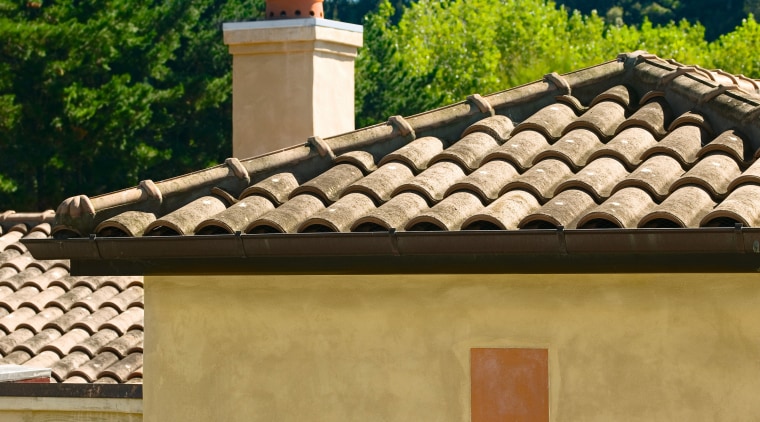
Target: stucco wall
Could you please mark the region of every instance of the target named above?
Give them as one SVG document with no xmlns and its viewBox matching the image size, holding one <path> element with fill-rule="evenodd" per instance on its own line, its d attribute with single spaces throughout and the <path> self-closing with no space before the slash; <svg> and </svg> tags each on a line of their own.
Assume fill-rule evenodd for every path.
<svg viewBox="0 0 760 422">
<path fill-rule="evenodd" d="M 550 407 L 552 421 L 681 421 L 750 420 L 760 413 L 760 276 L 756 275 L 598 275 L 262 276 L 146 277 L 145 368 L 151 374 L 144 386 L 145 420 L 346 421 L 468 421 L 470 416 L 469 351 L 475 347 L 533 347 L 549 349 Z"/>
<path fill-rule="evenodd" d="M 142 421 L 142 401 L 138 399 L 88 398 L 44 397 L 0 397 L 0 421 L 7 422 L 48 422 L 52 421 L 61 422 L 137 422 Z"/>
</svg>

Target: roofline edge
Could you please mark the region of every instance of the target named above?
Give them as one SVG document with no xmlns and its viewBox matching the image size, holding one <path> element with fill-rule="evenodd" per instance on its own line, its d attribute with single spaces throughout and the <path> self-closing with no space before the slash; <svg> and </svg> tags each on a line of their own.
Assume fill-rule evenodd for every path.
<svg viewBox="0 0 760 422">
<path fill-rule="evenodd" d="M 760 228 L 731 228 L 667 229 L 625 229 L 565 230 L 561 228 L 551 230 L 420 232 L 330 233 L 247 235 L 242 234 L 203 236 L 126 238 L 92 238 L 62 241 L 53 239 L 31 239 L 22 241 L 37 259 L 56 259 L 64 256 L 71 259 L 72 275 L 120 275 L 249 273 L 272 274 L 345 273 L 460 272 L 628 272 L 760 272 Z M 164 255 L 157 258 L 159 249 Z"/>
</svg>

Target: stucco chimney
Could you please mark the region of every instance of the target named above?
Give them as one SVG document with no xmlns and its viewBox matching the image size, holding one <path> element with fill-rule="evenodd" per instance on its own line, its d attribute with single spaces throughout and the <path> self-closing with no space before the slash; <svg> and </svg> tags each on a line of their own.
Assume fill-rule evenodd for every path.
<svg viewBox="0 0 760 422">
<path fill-rule="evenodd" d="M 354 130 L 354 63 L 358 48 L 362 46 L 362 26 L 323 19 L 322 0 L 268 0 L 266 7 L 267 20 L 224 24 L 224 41 L 233 57 L 233 157 L 246 158 L 298 144 L 315 135 L 325 137 Z"/>
</svg>

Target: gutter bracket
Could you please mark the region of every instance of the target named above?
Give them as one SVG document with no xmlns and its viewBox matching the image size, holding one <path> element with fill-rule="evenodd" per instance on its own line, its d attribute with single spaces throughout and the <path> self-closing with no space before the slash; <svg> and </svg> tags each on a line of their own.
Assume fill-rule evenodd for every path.
<svg viewBox="0 0 760 422">
<path fill-rule="evenodd" d="M 234 235 L 237 245 L 238 245 L 239 255 L 240 258 L 246 258 L 247 256 L 244 245 L 242 241 L 242 232 L 240 231 L 235 231 Z"/>
<path fill-rule="evenodd" d="M 559 251 L 561 255 L 568 255 L 566 237 L 565 230 L 564 226 L 561 225 L 557 227 L 557 234 L 559 246 Z"/>
<path fill-rule="evenodd" d="M 401 256 L 400 250 L 399 248 L 397 232 L 395 228 L 390 228 L 388 232 L 390 242 L 391 250 L 394 256 Z"/>
<path fill-rule="evenodd" d="M 746 253 L 745 249 L 743 231 L 742 229 L 744 224 L 740 223 L 735 223 L 734 227 L 735 247 L 737 253 L 742 254 Z"/>
<path fill-rule="evenodd" d="M 99 260 L 100 259 L 104 259 L 102 254 L 99 248 L 99 239 L 98 239 L 96 234 L 90 234 L 89 236 L 89 240 L 93 243 L 97 252 Z"/>
</svg>

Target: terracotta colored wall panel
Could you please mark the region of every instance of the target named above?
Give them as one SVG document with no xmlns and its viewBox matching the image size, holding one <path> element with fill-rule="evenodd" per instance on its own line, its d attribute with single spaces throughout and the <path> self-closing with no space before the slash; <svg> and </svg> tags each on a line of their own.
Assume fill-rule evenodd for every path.
<svg viewBox="0 0 760 422">
<path fill-rule="evenodd" d="M 472 422 L 520 421 L 525 422 L 547 422 L 549 418 L 548 350 L 544 349 L 478 348 L 471 350 L 471 382 Z"/>
</svg>

